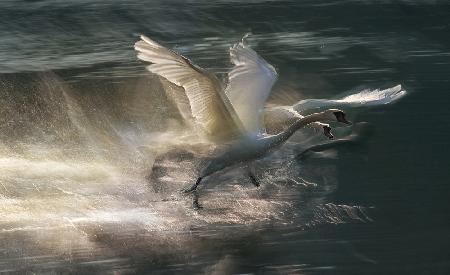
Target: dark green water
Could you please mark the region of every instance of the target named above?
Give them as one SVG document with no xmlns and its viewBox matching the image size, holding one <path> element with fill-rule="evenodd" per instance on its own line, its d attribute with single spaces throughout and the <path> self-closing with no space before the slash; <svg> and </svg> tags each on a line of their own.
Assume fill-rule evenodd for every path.
<svg viewBox="0 0 450 275">
<path fill-rule="evenodd" d="M 67 1 L 29 1 L 9 0 L 0 2 L 0 238 L 0 271 L 24 273 L 163 274 L 182 273 L 231 274 L 448 274 L 450 270 L 449 138 L 450 70 L 450 5 L 445 1 L 116 1 L 91 0 Z M 369 122 L 373 133 L 352 146 L 339 147 L 298 159 L 295 152 L 324 141 L 322 137 L 310 131 L 301 132 L 281 151 L 261 162 L 259 172 L 264 184 L 256 190 L 238 169 L 209 179 L 202 193 L 205 209 L 200 212 L 191 211 L 189 198 L 179 197 L 177 191 L 192 180 L 192 158 L 175 153 L 165 159 L 161 153 L 184 146 L 181 119 L 163 93 L 163 86 L 157 78 L 149 75 L 135 56 L 133 45 L 140 34 L 145 34 L 184 54 L 203 67 L 223 76 L 229 68 L 228 47 L 248 32 L 254 33 L 249 39 L 254 49 L 276 67 L 280 77 L 274 88 L 272 103 L 282 94 L 283 101 L 291 104 L 302 98 L 329 98 L 347 91 L 400 84 L 410 93 L 394 105 L 348 113 L 353 122 Z M 336 129 L 336 136 L 343 137 L 346 131 Z M 312 184 L 299 184 L 303 179 Z"/>
</svg>

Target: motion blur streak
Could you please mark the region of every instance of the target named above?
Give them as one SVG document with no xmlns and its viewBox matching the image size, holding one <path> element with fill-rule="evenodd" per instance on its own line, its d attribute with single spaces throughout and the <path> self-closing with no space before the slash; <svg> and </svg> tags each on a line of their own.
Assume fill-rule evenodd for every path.
<svg viewBox="0 0 450 275">
<path fill-rule="evenodd" d="M 122 1 L 88 0 L 69 1 L 49 0 L 36 1 L 8 0 L 0 4 L 0 271 L 26 273 L 142 273 L 163 274 L 181 272 L 216 274 L 231 273 L 297 274 L 332 273 L 446 273 L 450 264 L 442 251 L 449 242 L 448 233 L 448 186 L 442 179 L 446 178 L 446 140 L 449 96 L 450 44 L 448 18 L 450 9 L 446 1 L 264 1 Z M 146 72 L 143 64 L 136 59 L 133 44 L 142 33 L 189 57 L 197 63 L 223 77 L 230 67 L 228 48 L 248 32 L 252 32 L 248 42 L 281 74 L 269 103 L 289 105 L 306 98 L 330 98 L 346 92 L 401 84 L 412 95 L 391 106 L 375 108 L 363 113 L 349 110 L 349 118 L 356 124 L 367 120 L 375 134 L 353 139 L 341 146 L 315 146 L 325 141 L 323 135 L 305 128 L 278 152 L 259 162 L 257 174 L 263 185 L 256 189 L 239 168 L 207 179 L 201 191 L 204 209 L 198 212 L 191 210 L 191 197 L 180 195 L 179 190 L 192 183 L 207 148 L 184 123 L 165 91 L 179 89 Z M 353 130 L 349 127 L 332 129 L 337 139 L 345 139 Z M 443 154 L 435 155 L 437 144 Z"/>
</svg>

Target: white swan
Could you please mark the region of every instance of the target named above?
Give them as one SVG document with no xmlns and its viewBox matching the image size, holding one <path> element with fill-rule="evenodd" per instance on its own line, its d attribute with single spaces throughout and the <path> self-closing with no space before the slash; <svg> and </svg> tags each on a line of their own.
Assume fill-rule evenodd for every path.
<svg viewBox="0 0 450 275">
<path fill-rule="evenodd" d="M 337 121 L 345 123 L 349 123 L 345 118 L 345 114 L 341 110 L 333 109 L 307 116 L 295 121 L 284 131 L 276 135 L 266 135 L 263 124 L 263 112 L 265 102 L 277 77 L 276 70 L 242 41 L 234 45 L 230 50 L 231 61 L 236 66 L 228 73 L 229 81 L 227 88 L 223 89 L 219 81 L 214 75 L 195 65 L 186 58 L 146 37 L 141 35 L 141 40 L 135 43 L 135 49 L 138 53 L 137 58 L 154 64 L 147 66 L 147 70 L 161 76 L 176 85 L 184 88 L 184 95 L 188 98 L 184 102 L 189 104 L 191 116 L 209 138 L 217 142 L 232 142 L 227 146 L 221 147 L 217 155 L 201 172 L 198 179 L 194 185 L 186 190 L 186 192 L 194 191 L 203 178 L 234 164 L 246 162 L 256 159 L 265 155 L 271 150 L 282 144 L 297 130 L 306 125 L 320 120 Z M 249 172 L 250 177 L 255 181 L 255 177 Z M 196 201 L 194 206 L 198 206 Z"/>
<path fill-rule="evenodd" d="M 214 157 L 204 168 L 200 173 L 196 183 L 185 191 L 190 192 L 195 190 L 202 179 L 205 177 L 222 170 L 235 164 L 240 164 L 251 161 L 266 156 L 267 154 L 281 145 L 285 142 L 299 129 L 309 124 L 316 122 L 320 120 L 325 121 L 337 121 L 347 124 L 351 124 L 345 118 L 345 114 L 343 111 L 336 109 L 328 109 L 328 110 L 306 116 L 296 121 L 285 130 L 278 134 L 274 135 L 265 135 L 254 138 L 250 136 L 244 136 L 221 148 L 215 152 Z M 259 184 L 251 171 L 248 171 L 253 183 L 258 186 Z"/>
<path fill-rule="evenodd" d="M 303 117 L 302 113 L 313 109 L 318 110 L 325 108 L 358 108 L 367 107 L 390 104 L 398 100 L 408 93 L 402 89 L 401 85 L 396 85 L 396 86 L 381 90 L 377 89 L 373 90 L 367 89 L 359 92 L 335 99 L 308 99 L 300 101 L 292 106 L 278 106 L 271 108 L 265 109 L 265 124 L 267 133 L 271 134 L 278 133 L 288 127 L 295 121 Z M 320 129 L 320 124 L 312 125 L 315 128 Z"/>
</svg>

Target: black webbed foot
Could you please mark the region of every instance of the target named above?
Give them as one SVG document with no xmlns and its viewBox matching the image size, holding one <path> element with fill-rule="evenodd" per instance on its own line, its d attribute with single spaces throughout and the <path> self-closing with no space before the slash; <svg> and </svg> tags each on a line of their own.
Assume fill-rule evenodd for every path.
<svg viewBox="0 0 450 275">
<path fill-rule="evenodd" d="M 250 172 L 249 171 L 248 175 L 251 180 L 252 184 L 256 186 L 257 187 L 261 186 L 260 185 L 260 183 L 254 175 Z"/>
</svg>

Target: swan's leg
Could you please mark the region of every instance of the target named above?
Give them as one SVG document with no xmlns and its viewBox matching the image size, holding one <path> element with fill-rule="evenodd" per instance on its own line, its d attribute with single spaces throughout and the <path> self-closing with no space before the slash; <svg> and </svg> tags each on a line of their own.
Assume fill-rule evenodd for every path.
<svg viewBox="0 0 450 275">
<path fill-rule="evenodd" d="M 247 172 L 247 174 L 251 180 L 252 183 L 257 187 L 261 186 L 260 185 L 260 183 L 257 178 L 254 174 L 253 170 L 251 166 L 247 166 L 246 170 Z"/>
<path fill-rule="evenodd" d="M 183 193 L 191 193 L 197 190 L 197 188 L 200 183 L 202 179 L 202 177 L 199 177 L 195 183 L 196 184 L 194 184 L 190 187 L 182 190 Z"/>
<path fill-rule="evenodd" d="M 200 183 L 202 179 L 202 177 L 199 177 L 196 182 L 192 186 L 182 190 L 182 192 L 186 194 L 191 193 L 193 197 L 192 198 L 192 206 L 194 210 L 198 210 L 202 208 L 202 207 L 199 203 L 198 199 L 199 199 L 197 188 Z"/>
<path fill-rule="evenodd" d="M 198 210 L 202 208 L 203 208 L 199 203 L 198 198 L 199 200 L 199 196 L 197 191 L 194 191 L 193 194 L 193 200 L 192 205 L 194 210 Z"/>
</svg>

